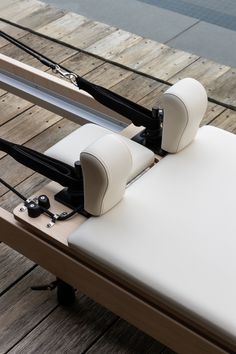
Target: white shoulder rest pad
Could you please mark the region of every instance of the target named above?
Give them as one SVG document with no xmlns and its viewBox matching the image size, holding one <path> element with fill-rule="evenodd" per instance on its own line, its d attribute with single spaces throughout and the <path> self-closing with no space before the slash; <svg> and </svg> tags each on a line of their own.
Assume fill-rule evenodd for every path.
<svg viewBox="0 0 236 354">
<path fill-rule="evenodd" d="M 207 95 L 204 88 L 197 80 L 190 78 L 181 80 L 166 91 L 163 98 L 164 117 L 163 124 L 162 149 L 170 153 L 175 153 L 181 150 L 191 143 L 195 137 L 201 121 L 207 109 Z"/>
<path fill-rule="evenodd" d="M 143 171 L 154 163 L 154 153 L 150 150 L 143 146 L 127 138 L 122 137 L 118 134 L 113 133 L 107 129 L 97 125 L 89 123 L 79 128 L 70 134 L 50 148 L 44 154 L 60 160 L 74 167 L 74 163 L 80 159 L 80 153 L 90 145 L 102 137 L 111 133 L 121 138 L 127 145 L 129 149 L 132 156 L 132 167 L 129 174 L 128 179 L 128 183 L 137 176 Z"/>
<path fill-rule="evenodd" d="M 105 213 L 115 205 L 122 199 L 126 187 L 127 181 L 132 165 L 132 156 L 127 146 L 118 135 L 111 134 L 103 136 L 88 147 L 81 153 L 80 158 L 83 173 L 84 183 L 84 207 L 86 211 L 95 216 L 97 216 Z"/>
</svg>

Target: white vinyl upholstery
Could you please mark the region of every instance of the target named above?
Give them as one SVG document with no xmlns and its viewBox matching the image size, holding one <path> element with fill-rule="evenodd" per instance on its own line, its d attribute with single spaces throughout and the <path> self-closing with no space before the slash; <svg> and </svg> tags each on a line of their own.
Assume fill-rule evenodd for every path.
<svg viewBox="0 0 236 354">
<path fill-rule="evenodd" d="M 83 173 L 84 187 L 84 209 L 92 215 L 97 216 L 104 214 L 120 201 L 123 197 L 132 165 L 132 157 L 130 151 L 121 136 L 111 134 L 107 134 L 90 145 L 81 153 L 80 158 Z"/>
<path fill-rule="evenodd" d="M 53 146 L 46 151 L 45 154 L 52 157 L 60 160 L 74 167 L 74 162 L 80 160 L 80 153 L 85 149 L 91 144 L 103 136 L 112 133 L 109 130 L 94 124 L 89 123 L 79 128 Z M 153 164 L 154 160 L 154 154 L 152 151 L 129 139 L 122 136 L 123 143 L 127 144 L 132 156 L 132 167 L 129 174 L 128 178 L 128 182 L 129 182 L 138 175 L 144 170 Z"/>
<path fill-rule="evenodd" d="M 177 154 L 167 156 L 127 188 L 123 200 L 102 217 L 92 217 L 86 221 L 74 232 L 70 235 L 68 240 L 70 247 L 87 254 L 97 262 L 109 268 L 145 291 L 160 299 L 181 313 L 185 313 L 198 323 L 204 325 L 213 332 L 223 336 L 236 345 L 236 229 L 235 225 L 236 201 L 236 139 L 234 135 L 213 127 L 204 127 L 199 130 L 193 143 Z"/>
<path fill-rule="evenodd" d="M 205 90 L 201 83 L 194 79 L 190 78 L 185 78 L 176 83 L 165 92 L 163 96 L 163 101 L 164 117 L 163 124 L 162 149 L 170 153 L 175 153 L 181 150 L 191 143 L 195 137 L 201 121 L 207 109 L 207 95 Z"/>
</svg>

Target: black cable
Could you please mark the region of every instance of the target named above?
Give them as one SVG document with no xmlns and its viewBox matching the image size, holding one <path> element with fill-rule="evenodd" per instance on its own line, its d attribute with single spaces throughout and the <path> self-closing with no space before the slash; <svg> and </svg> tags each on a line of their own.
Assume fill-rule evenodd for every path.
<svg viewBox="0 0 236 354">
<path fill-rule="evenodd" d="M 57 64 L 40 53 L 35 50 L 34 50 L 25 44 L 19 41 L 6 33 L 2 31 L 0 31 L 0 36 L 7 40 L 8 41 L 32 56 L 38 60 L 43 64 L 51 68 L 51 69 L 55 69 L 57 65 Z"/>
<path fill-rule="evenodd" d="M 26 202 L 27 200 L 27 198 L 26 198 L 19 192 L 13 187 L 11 186 L 5 181 L 1 178 L 0 179 L 0 183 L 1 183 L 7 188 L 17 195 L 20 198 L 24 201 Z"/>
</svg>

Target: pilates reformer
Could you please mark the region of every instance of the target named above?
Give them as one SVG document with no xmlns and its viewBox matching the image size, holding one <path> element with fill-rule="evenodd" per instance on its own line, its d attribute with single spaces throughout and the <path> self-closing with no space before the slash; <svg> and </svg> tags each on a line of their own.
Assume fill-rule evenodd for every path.
<svg viewBox="0 0 236 354">
<path fill-rule="evenodd" d="M 78 288 L 93 299 L 179 353 L 236 353 L 236 289 L 234 282 L 236 267 L 234 252 L 235 246 L 234 207 L 235 193 L 232 187 L 236 178 L 236 163 L 234 155 L 236 148 L 236 139 L 234 135 L 213 127 L 198 128 L 207 108 L 207 95 L 201 84 L 193 79 L 184 79 L 168 89 L 163 96 L 161 109 L 150 112 L 141 110 L 140 119 L 133 119 L 118 107 L 115 113 L 111 111 L 112 105 L 104 107 L 90 96 L 60 79 L 0 55 L 0 86 L 49 109 L 85 124 L 50 148 L 43 154 L 0 139 L 0 147 L 20 162 L 47 176 L 53 181 L 15 208 L 12 214 L 0 209 L 1 240 L 55 275 L 59 279 L 45 288 L 57 287 L 59 303 L 74 301 L 74 288 Z M 120 124 L 119 112 L 139 126 Z M 36 88 L 36 92 L 31 91 L 30 82 Z M 68 72 L 57 68 L 63 76 Z M 131 106 L 136 112 L 139 107 Z M 219 190 L 218 184 L 225 186 Z M 78 101 L 82 104 L 76 107 Z"/>
</svg>

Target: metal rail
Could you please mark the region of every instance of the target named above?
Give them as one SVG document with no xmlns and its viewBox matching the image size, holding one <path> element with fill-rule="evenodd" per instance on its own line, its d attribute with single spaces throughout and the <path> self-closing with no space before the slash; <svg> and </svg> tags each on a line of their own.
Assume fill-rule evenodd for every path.
<svg viewBox="0 0 236 354">
<path fill-rule="evenodd" d="M 77 89 L 72 84 L 54 76 L 31 67 L 16 60 L 0 54 L 0 88 L 12 93 L 64 117 L 74 121 L 79 124 L 84 124 L 88 122 L 94 123 L 116 132 L 122 131 L 129 123 L 123 117 L 95 101 L 92 97 L 83 91 Z"/>
</svg>

